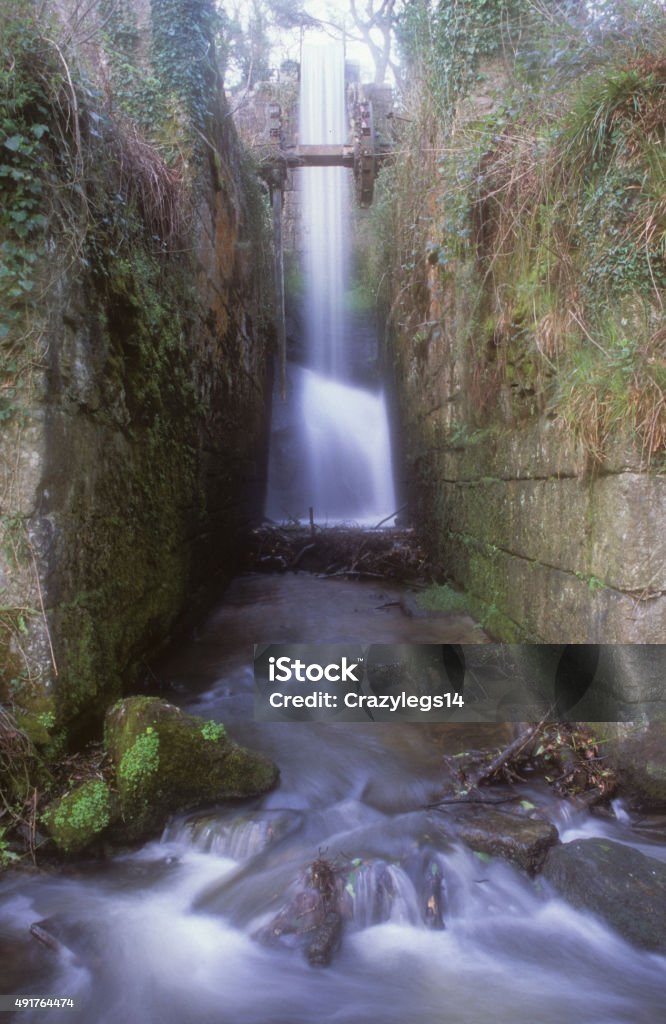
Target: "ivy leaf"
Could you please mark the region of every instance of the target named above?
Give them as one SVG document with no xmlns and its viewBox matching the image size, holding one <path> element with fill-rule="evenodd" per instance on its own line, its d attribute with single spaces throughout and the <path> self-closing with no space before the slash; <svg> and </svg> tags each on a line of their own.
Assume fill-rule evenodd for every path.
<svg viewBox="0 0 666 1024">
<path fill-rule="evenodd" d="M 12 152 L 17 152 L 25 140 L 22 135 L 14 135 L 5 140 L 4 146 Z"/>
</svg>

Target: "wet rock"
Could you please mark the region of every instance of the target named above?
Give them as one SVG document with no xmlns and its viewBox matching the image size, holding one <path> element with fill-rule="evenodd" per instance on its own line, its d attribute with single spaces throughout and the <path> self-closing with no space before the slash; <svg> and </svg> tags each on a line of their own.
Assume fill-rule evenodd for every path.
<svg viewBox="0 0 666 1024">
<path fill-rule="evenodd" d="M 540 870 L 548 852 L 558 841 L 557 828 L 543 818 L 532 818 L 493 809 L 487 806 L 473 807 L 463 805 L 455 811 L 445 825 L 445 833 L 454 836 L 476 851 L 508 860 L 531 875 Z"/>
<path fill-rule="evenodd" d="M 278 778 L 277 768 L 268 758 L 240 746 L 229 738 L 221 725 L 184 714 L 180 709 L 156 698 L 135 697 L 117 702 L 107 714 L 105 725 L 105 743 L 115 768 L 119 801 L 123 820 L 123 836 L 128 839 L 140 838 L 162 827 L 169 814 L 224 799 L 256 796 L 271 788 Z"/>
<path fill-rule="evenodd" d="M 95 928 L 70 914 L 66 914 L 43 919 L 30 925 L 30 934 L 37 943 L 50 954 L 63 958 L 69 958 L 74 964 L 91 968 L 97 968 L 103 963 L 106 940 L 103 925 L 100 921 Z"/>
<path fill-rule="evenodd" d="M 596 725 L 591 722 L 591 727 L 603 740 L 603 751 L 608 765 L 616 772 L 618 779 L 618 791 L 632 808 L 651 811 L 666 810 L 666 721 L 653 721 L 642 724 L 603 723 Z"/>
<path fill-rule="evenodd" d="M 340 878 L 331 862 L 321 858 L 312 863 L 297 884 L 295 894 L 269 923 L 254 934 L 255 939 L 269 945 L 281 944 L 290 947 L 300 947 L 311 965 L 327 966 L 340 945 L 343 927 L 343 916 L 342 911 L 344 892 Z"/>
<path fill-rule="evenodd" d="M 306 956 L 310 964 L 314 966 L 327 966 L 340 945 L 343 925 L 341 914 L 335 910 L 329 910 L 326 914 L 323 922 L 314 932 L 306 948 Z"/>
<path fill-rule="evenodd" d="M 666 917 L 663 910 L 666 905 L 666 864 L 649 857 L 625 845 L 604 839 L 595 838 L 579 840 L 557 847 L 550 851 L 545 863 L 543 875 L 564 899 L 578 909 L 589 911 L 600 916 L 630 942 L 642 948 L 666 953 Z"/>
<path fill-rule="evenodd" d="M 294 810 L 257 810 L 227 818 L 208 814 L 190 819 L 184 827 L 189 841 L 200 849 L 241 861 L 248 860 L 269 847 L 275 845 L 302 826 L 304 816 L 302 812 Z M 169 836 L 176 839 L 183 830 L 183 825 L 177 825 Z"/>
<path fill-rule="evenodd" d="M 108 786 L 103 780 L 95 779 L 84 783 L 48 806 L 41 816 L 43 825 L 58 847 L 66 853 L 78 852 L 88 846 L 108 828 L 112 817 L 112 797 Z"/>
</svg>

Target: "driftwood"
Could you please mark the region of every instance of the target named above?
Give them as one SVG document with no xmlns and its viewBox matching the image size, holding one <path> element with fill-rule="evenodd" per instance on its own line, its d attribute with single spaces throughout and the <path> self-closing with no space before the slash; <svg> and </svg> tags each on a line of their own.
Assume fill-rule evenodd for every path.
<svg viewBox="0 0 666 1024">
<path fill-rule="evenodd" d="M 441 567 L 432 564 L 421 547 L 414 532 L 409 529 L 378 529 L 370 530 L 352 526 L 337 526 L 329 528 L 266 524 L 252 531 L 248 539 L 248 569 L 255 571 L 279 572 L 307 570 L 331 579 L 342 577 L 395 580 L 417 586 L 423 586 L 442 577 Z"/>
<path fill-rule="evenodd" d="M 449 757 L 445 758 L 454 777 L 453 790 L 446 793 L 438 800 L 424 806 L 429 810 L 452 804 L 470 803 L 493 804 L 517 799 L 516 795 L 498 799 L 484 797 L 481 785 L 499 780 L 523 782 L 520 769 L 526 766 L 539 771 L 560 796 L 577 798 L 580 803 L 590 806 L 606 798 L 614 792 L 616 785 L 615 773 L 603 765 L 594 737 L 586 726 L 567 723 L 548 723 L 543 719 L 537 724 L 532 724 L 494 757 L 489 760 L 480 752 L 467 752 L 462 766 Z"/>
<path fill-rule="evenodd" d="M 488 765 L 477 771 L 471 781 L 471 788 L 475 788 L 495 775 L 520 753 L 543 726 L 543 721 L 537 725 L 530 726 L 496 756 Z"/>
</svg>

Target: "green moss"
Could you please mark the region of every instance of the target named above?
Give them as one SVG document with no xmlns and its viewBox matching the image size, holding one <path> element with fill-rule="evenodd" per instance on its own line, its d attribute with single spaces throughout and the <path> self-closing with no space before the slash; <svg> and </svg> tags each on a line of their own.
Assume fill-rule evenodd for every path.
<svg viewBox="0 0 666 1024">
<path fill-rule="evenodd" d="M 435 585 L 417 595 L 416 600 L 421 607 L 428 610 L 447 612 L 469 612 L 469 600 L 465 594 L 452 588 L 448 585 Z"/>
<path fill-rule="evenodd" d="M 269 304 L 258 302 L 259 250 L 267 250 L 261 194 L 254 172 L 244 165 L 230 122 L 217 107 L 210 41 L 215 5 L 181 0 L 151 5 L 155 48 L 152 70 L 139 66 L 151 58 L 131 3 L 101 3 L 102 47 L 106 41 L 113 99 L 123 118 L 100 117 L 97 85 L 69 54 L 67 95 L 75 90 L 85 145 L 78 149 L 61 97 L 63 69 L 48 37 L 58 39 L 61 25 L 36 21 L 33 3 L 20 0 L 0 43 L 0 119 L 11 144 L 2 146 L 0 181 L 8 198 L 0 226 L 16 211 L 12 237 L 3 240 L 0 262 L 11 256 L 12 267 L 0 267 L 0 298 L 19 326 L 18 341 L 33 335 L 39 339 L 39 372 L 31 372 L 36 409 L 41 410 L 44 351 L 52 353 L 54 372 L 45 452 L 39 454 L 55 485 L 49 489 L 48 514 L 58 537 L 58 569 L 49 588 L 49 626 L 58 668 L 54 727 L 60 744 L 78 742 L 98 730 L 105 707 L 136 682 L 140 664 L 163 643 L 189 592 L 215 573 L 233 571 L 235 531 L 262 431 L 264 353 L 258 324 Z M 221 265 L 228 259 L 223 282 L 211 283 L 199 264 L 191 214 L 196 208 L 204 218 L 205 237 L 224 223 Z M 202 132 L 214 141 L 216 169 L 190 161 L 188 134 L 200 141 Z M 41 317 L 26 323 L 33 268 L 49 297 Z M 26 690 L 21 660 L 7 642 L 6 686 Z M 22 372 L 0 316 L 0 340 L 12 382 Z M 11 542 L 24 520 L 10 509 L 3 518 Z M 54 747 L 51 726 L 37 720 L 35 738 Z M 41 203 L 48 216 L 49 256 L 42 243 Z M 57 267 L 67 269 L 57 289 L 47 287 Z M 14 385 L 1 388 L 0 418 Z M 178 121 L 171 147 L 158 144 Z M 11 637 L 0 620 L 0 648 Z M 177 171 L 161 162 L 177 156 Z M 17 449 L 7 464 L 21 464 Z"/>
<path fill-rule="evenodd" d="M 56 724 L 55 705 L 54 695 L 38 686 L 25 681 L 16 695 L 14 705 L 14 712 L 17 723 L 21 729 L 29 738 L 33 744 L 41 749 L 46 748 L 52 740 Z"/>
<path fill-rule="evenodd" d="M 54 805 L 46 810 L 42 816 L 42 822 L 53 838 L 58 847 L 68 853 L 77 852 L 90 844 L 92 840 L 107 828 L 111 819 L 111 800 L 109 788 L 103 780 L 92 780 L 81 785 L 61 799 Z"/>
<path fill-rule="evenodd" d="M 205 803 L 233 797 L 251 796 L 264 791 L 274 784 L 277 775 L 275 767 L 268 759 L 239 746 L 227 737 L 224 726 L 185 715 L 178 709 L 155 698 L 136 697 L 120 701 L 108 712 L 105 727 L 106 747 L 116 767 L 120 803 L 126 837 L 139 838 L 161 827 L 169 814 Z"/>
</svg>

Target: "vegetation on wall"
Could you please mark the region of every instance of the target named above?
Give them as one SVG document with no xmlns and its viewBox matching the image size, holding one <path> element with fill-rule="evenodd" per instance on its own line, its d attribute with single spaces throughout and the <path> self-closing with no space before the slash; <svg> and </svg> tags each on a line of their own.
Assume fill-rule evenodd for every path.
<svg viewBox="0 0 666 1024">
<path fill-rule="evenodd" d="M 661 4 L 609 5 L 596 21 L 586 9 L 562 10 L 486 0 L 463 0 L 459 3 L 412 4 L 402 24 L 403 47 L 412 67 L 415 87 L 406 112 L 399 158 L 382 176 L 373 217 L 384 247 L 368 261 L 396 328 L 402 358 L 417 371 L 432 340 L 443 331 L 467 379 L 454 417 L 469 430 L 547 413 L 566 423 L 595 461 L 602 460 L 613 438 L 631 431 L 649 460 L 666 448 L 666 378 L 663 315 L 666 280 L 666 226 L 664 141 L 666 134 L 666 22 Z M 444 312 L 433 311 L 433 294 Z"/>
<path fill-rule="evenodd" d="M 212 39 L 217 14 L 212 0 L 181 0 L 149 6 L 119 2 L 80 6 L 0 2 L 0 183 L 4 199 L 0 215 L 0 513 L 2 592 L 0 596 L 0 695 L 8 714 L 0 723 L 0 790 L 9 795 L 3 823 L 35 823 L 37 795 L 44 792 L 35 768 L 92 737 L 107 706 L 136 677 L 143 657 L 163 641 L 197 576 L 195 541 L 212 518 L 234 520 L 237 483 L 259 424 L 262 323 L 251 278 L 252 260 L 259 269 L 268 249 L 264 200 L 255 177 L 218 105 Z M 196 255 L 210 244 L 210 230 L 219 232 L 220 265 L 229 278 L 212 289 Z M 5 783 L 29 762 L 28 780 L 10 792 Z M 210 565 L 233 538 L 213 539 Z M 226 444 L 214 476 L 203 463 Z M 35 513 L 36 472 L 48 475 Z M 49 542 L 41 548 L 39 531 L 48 520 Z M 52 682 L 44 685 L 51 658 Z M 242 409 L 244 436 L 238 439 Z"/>
</svg>

